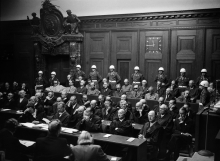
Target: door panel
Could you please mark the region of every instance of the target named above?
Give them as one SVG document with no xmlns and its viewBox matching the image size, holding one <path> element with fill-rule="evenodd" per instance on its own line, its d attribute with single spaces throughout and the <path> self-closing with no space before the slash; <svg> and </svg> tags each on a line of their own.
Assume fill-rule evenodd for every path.
<svg viewBox="0 0 220 161">
<path fill-rule="evenodd" d="M 86 39 L 85 40 L 86 62 L 86 74 L 88 75 L 91 70 L 91 66 L 94 65 L 96 65 L 98 70 L 103 78 L 107 76 L 108 68 L 108 67 L 110 63 L 108 59 L 109 53 L 109 33 L 102 32 L 100 33 L 86 33 L 85 36 Z"/>
<path fill-rule="evenodd" d="M 111 64 L 115 66 L 116 68 L 116 69 L 121 77 L 122 81 L 121 80 L 121 84 L 125 78 L 128 78 L 130 81 L 130 76 L 133 71 L 134 66 L 138 65 L 137 58 L 138 58 L 137 47 L 137 33 L 135 32 L 113 32 L 112 35 L 112 45 L 111 60 Z"/>
<path fill-rule="evenodd" d="M 156 84 L 154 81 L 155 78 L 158 73 L 158 68 L 160 67 L 164 67 L 165 71 L 166 74 L 169 75 L 168 65 L 169 63 L 168 44 L 168 31 L 141 31 L 140 34 L 140 67 L 149 85 L 156 86 Z"/>
</svg>

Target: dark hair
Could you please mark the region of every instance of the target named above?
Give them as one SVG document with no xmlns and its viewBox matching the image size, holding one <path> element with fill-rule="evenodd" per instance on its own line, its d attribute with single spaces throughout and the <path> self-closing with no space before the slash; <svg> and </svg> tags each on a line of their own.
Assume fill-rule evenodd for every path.
<svg viewBox="0 0 220 161">
<path fill-rule="evenodd" d="M 9 131 L 14 132 L 16 128 L 18 125 L 18 121 L 16 119 L 12 118 L 9 119 L 5 122 L 5 126 L 4 127 L 9 130 Z"/>
</svg>

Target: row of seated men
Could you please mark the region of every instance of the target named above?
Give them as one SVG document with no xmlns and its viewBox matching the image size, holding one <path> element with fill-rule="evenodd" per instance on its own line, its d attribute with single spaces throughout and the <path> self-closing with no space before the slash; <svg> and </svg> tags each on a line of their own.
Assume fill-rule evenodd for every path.
<svg viewBox="0 0 220 161">
<path fill-rule="evenodd" d="M 79 145 L 74 146 L 70 143 L 68 143 L 67 139 L 59 137 L 61 130 L 62 123 L 58 120 L 54 120 L 49 123 L 48 128 L 48 136 L 44 137 L 37 138 L 35 143 L 27 148 L 25 145 L 21 144 L 19 140 L 14 134 L 19 124 L 17 120 L 12 118 L 5 122 L 5 126 L 0 132 L 0 150 L 5 152 L 5 159 L 13 161 L 29 161 L 29 156 L 33 156 L 34 161 L 92 161 L 109 161 L 107 156 L 99 145 L 93 145 L 93 138 L 90 133 L 86 131 L 82 131 L 78 138 L 77 144 Z M 4 158 L 2 155 L 1 158 Z"/>
<path fill-rule="evenodd" d="M 66 93 L 62 93 L 60 97 L 56 98 L 53 92 L 49 92 L 48 96 L 44 96 L 44 93 L 37 92 L 36 94 L 29 99 L 27 105 L 23 108 L 24 114 L 20 117 L 19 122 L 27 122 L 40 123 L 44 122 L 43 118 L 46 118 L 50 120 L 58 119 L 62 122 L 62 126 L 84 130 L 91 132 L 103 132 L 127 136 L 133 136 L 133 132 L 132 123 L 145 124 L 150 122 L 149 115 L 153 113 L 155 121 L 162 127 L 163 131 L 165 131 L 162 137 L 164 141 L 159 145 L 164 145 L 161 149 L 162 152 L 165 153 L 167 147 L 165 146 L 171 137 L 175 128 L 175 120 L 179 120 L 180 116 L 179 114 L 179 110 L 176 106 L 176 99 L 171 99 L 169 103 L 169 107 L 164 104 L 164 98 L 160 97 L 158 100 L 158 106 L 157 104 L 149 114 L 150 109 L 147 104 L 145 99 L 141 99 L 136 105 L 137 106 L 132 108 L 131 103 L 127 101 L 127 97 L 124 93 L 119 102 L 113 102 L 110 96 L 99 95 L 97 100 L 93 100 L 89 101 L 86 94 L 82 95 L 82 100 L 77 100 L 76 96 L 72 95 L 68 101 Z M 157 151 L 154 146 L 158 144 L 159 133 L 154 134 L 152 130 L 155 128 L 150 126 L 145 125 L 142 130 L 140 138 L 144 137 L 149 138 L 153 137 L 148 144 L 153 144 L 153 148 L 150 150 Z M 195 115 L 190 108 L 189 104 L 184 104 L 185 114 L 190 120 L 194 120 Z M 185 133 L 189 133 L 191 138 L 193 130 L 193 122 L 190 126 L 190 130 L 184 131 L 183 128 L 181 132 Z M 104 125 L 104 121 L 111 121 L 110 126 L 105 124 Z M 178 156 L 178 150 L 175 154 Z M 182 126 L 185 127 L 186 125 Z"/>
</svg>

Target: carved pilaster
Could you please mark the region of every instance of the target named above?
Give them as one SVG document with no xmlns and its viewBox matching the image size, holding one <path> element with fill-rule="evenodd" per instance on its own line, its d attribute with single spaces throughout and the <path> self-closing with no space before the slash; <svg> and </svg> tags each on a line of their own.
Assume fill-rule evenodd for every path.
<svg viewBox="0 0 220 161">
<path fill-rule="evenodd" d="M 43 70 L 41 71 L 45 71 L 45 59 L 41 52 L 41 44 L 37 42 L 34 42 L 34 51 L 35 61 L 36 71 Z"/>
<path fill-rule="evenodd" d="M 81 64 L 80 55 L 81 57 L 80 52 L 80 43 L 76 42 L 70 42 L 70 73 L 72 76 L 74 72 L 75 74 L 76 69 L 76 65 L 79 64 Z"/>
</svg>

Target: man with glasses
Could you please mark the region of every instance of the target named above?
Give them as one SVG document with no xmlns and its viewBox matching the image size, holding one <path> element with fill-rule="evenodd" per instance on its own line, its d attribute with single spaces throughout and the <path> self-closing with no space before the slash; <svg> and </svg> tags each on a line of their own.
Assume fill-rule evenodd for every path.
<svg viewBox="0 0 220 161">
<path fill-rule="evenodd" d="M 19 93 L 19 99 L 17 101 L 16 106 L 18 110 L 20 110 L 24 111 L 26 108 L 27 102 L 28 104 L 28 100 L 29 99 L 25 98 L 26 92 L 24 90 L 20 90 L 22 91 L 19 91 L 18 95 Z"/>
<path fill-rule="evenodd" d="M 130 94 L 130 98 L 132 98 L 141 99 L 143 96 L 143 92 L 141 91 L 139 91 L 139 89 L 138 85 L 134 85 L 133 89 Z"/>
<path fill-rule="evenodd" d="M 4 107 L 7 109 L 10 109 L 15 110 L 16 108 L 16 103 L 13 97 L 14 96 L 13 93 L 9 92 L 11 93 L 8 93 L 6 102 Z"/>
</svg>

